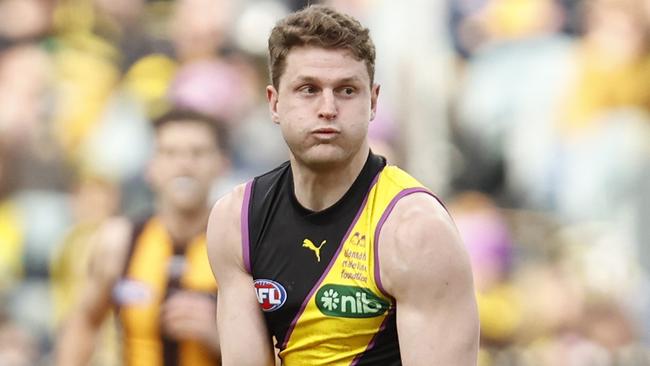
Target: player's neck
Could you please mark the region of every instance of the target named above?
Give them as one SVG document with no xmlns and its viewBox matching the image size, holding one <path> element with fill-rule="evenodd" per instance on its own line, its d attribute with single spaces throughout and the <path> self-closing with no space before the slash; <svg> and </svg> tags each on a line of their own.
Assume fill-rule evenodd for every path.
<svg viewBox="0 0 650 366">
<path fill-rule="evenodd" d="M 170 207 L 166 207 L 162 204 L 158 212 L 158 216 L 167 230 L 174 240 L 175 243 L 188 243 L 195 237 L 204 231 L 205 231 L 209 210 L 207 206 L 190 211 L 182 211 L 176 210 Z"/>
<path fill-rule="evenodd" d="M 306 208 L 313 211 L 321 211 L 335 204 L 348 190 L 354 182 L 360 173 L 367 159 L 369 150 L 368 148 L 362 148 L 349 161 L 339 166 L 324 170 L 313 170 L 298 163 L 292 157 L 292 167 L 294 186 L 294 191 L 296 198 L 301 205 Z"/>
</svg>

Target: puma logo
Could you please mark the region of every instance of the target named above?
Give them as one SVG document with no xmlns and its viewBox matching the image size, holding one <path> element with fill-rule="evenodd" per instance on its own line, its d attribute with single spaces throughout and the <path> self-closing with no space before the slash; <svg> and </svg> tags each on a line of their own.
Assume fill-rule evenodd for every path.
<svg viewBox="0 0 650 366">
<path fill-rule="evenodd" d="M 317 258 L 317 261 L 320 262 L 320 250 L 322 247 L 326 242 L 326 240 L 323 240 L 320 245 L 320 246 L 317 247 L 312 241 L 308 239 L 304 239 L 303 242 L 302 247 L 305 247 L 309 249 L 314 252 Z"/>
</svg>

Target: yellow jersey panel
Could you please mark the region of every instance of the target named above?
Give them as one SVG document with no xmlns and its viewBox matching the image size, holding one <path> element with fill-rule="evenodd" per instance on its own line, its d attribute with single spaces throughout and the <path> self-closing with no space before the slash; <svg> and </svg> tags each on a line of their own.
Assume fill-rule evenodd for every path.
<svg viewBox="0 0 650 366">
<path fill-rule="evenodd" d="M 388 316 L 396 310 L 393 299 L 383 291 L 379 283 L 379 263 L 377 263 L 376 241 L 378 236 L 378 227 L 384 215 L 405 192 L 426 191 L 420 183 L 396 167 L 388 165 L 379 175 L 376 183 L 372 187 L 362 208 L 354 224 L 347 234 L 327 273 L 309 299 L 304 310 L 297 320 L 285 348 L 279 353 L 285 365 L 331 365 L 336 366 L 351 365 L 371 346 L 373 340 L 384 324 Z"/>
</svg>

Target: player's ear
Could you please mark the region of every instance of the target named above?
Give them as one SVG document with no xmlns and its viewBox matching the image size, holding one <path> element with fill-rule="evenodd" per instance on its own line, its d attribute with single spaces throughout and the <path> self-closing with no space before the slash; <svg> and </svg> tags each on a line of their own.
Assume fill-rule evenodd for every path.
<svg viewBox="0 0 650 366">
<path fill-rule="evenodd" d="M 266 92 L 269 109 L 271 116 L 272 121 L 277 124 L 279 124 L 279 116 L 277 110 L 278 96 L 278 92 L 276 88 L 272 85 L 268 85 L 266 88 Z"/>
<path fill-rule="evenodd" d="M 380 85 L 378 84 L 373 84 L 371 88 L 371 115 L 370 119 L 371 121 L 375 119 L 376 114 L 377 102 L 380 90 Z"/>
</svg>

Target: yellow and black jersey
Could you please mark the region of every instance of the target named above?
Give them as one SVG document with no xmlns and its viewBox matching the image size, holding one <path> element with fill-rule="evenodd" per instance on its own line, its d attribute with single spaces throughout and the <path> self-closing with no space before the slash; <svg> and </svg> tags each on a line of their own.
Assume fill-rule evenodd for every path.
<svg viewBox="0 0 650 366">
<path fill-rule="evenodd" d="M 244 263 L 253 277 L 258 300 L 263 311 L 268 329 L 276 339 L 283 365 L 402 365 L 395 320 L 396 306 L 394 299 L 382 288 L 378 257 L 378 238 L 383 224 L 399 199 L 412 193 L 423 192 L 430 194 L 421 184 L 397 167 L 387 166 L 384 159 L 371 153 L 360 174 L 342 198 L 332 206 L 322 211 L 313 212 L 300 205 L 295 197 L 290 163 L 286 163 L 266 174 L 258 177 L 247 184 L 242 209 L 242 239 Z"/>
<path fill-rule="evenodd" d="M 134 231 L 123 275 L 114 288 L 113 295 L 117 316 L 122 333 L 124 366 L 203 366 L 219 364 L 208 349 L 197 342 L 191 341 L 177 342 L 164 336 L 161 330 L 160 315 L 165 299 L 175 291 L 182 290 L 193 291 L 216 301 L 217 286 L 211 271 L 207 255 L 205 234 L 201 234 L 185 245 L 175 245 L 169 234 L 158 218 L 153 217 L 134 227 Z"/>
</svg>

